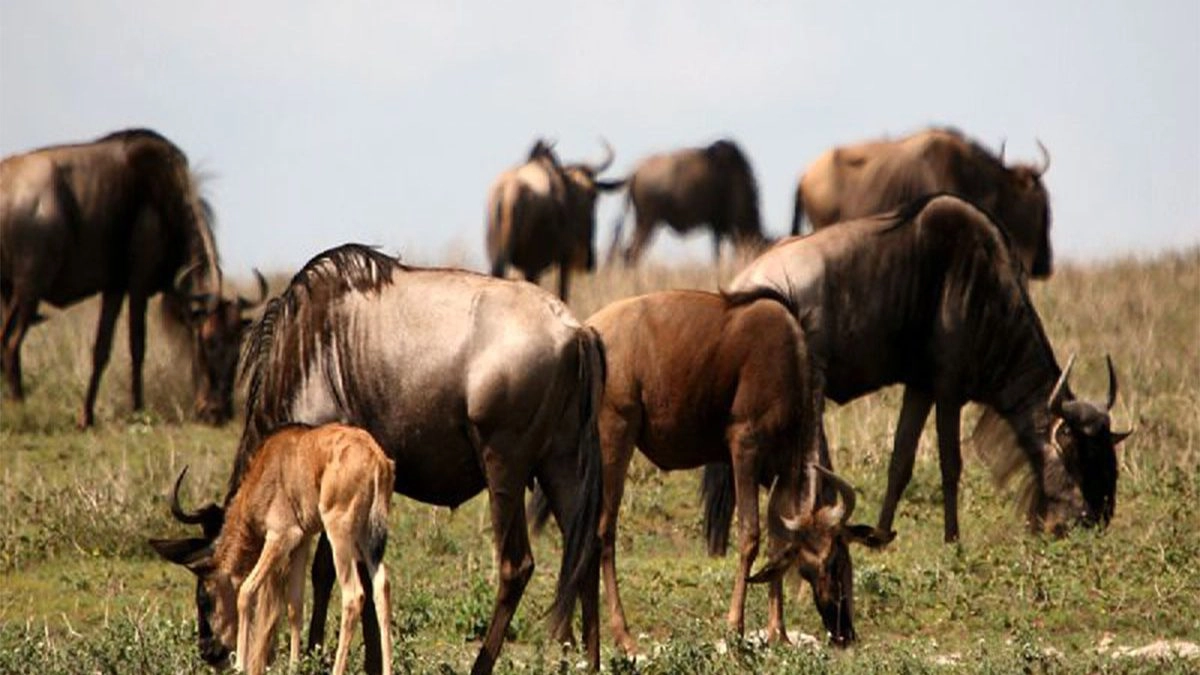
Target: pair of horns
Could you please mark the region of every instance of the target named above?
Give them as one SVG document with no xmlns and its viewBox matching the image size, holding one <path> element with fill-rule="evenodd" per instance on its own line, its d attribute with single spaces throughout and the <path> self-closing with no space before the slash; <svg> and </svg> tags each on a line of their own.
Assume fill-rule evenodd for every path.
<svg viewBox="0 0 1200 675">
<path fill-rule="evenodd" d="M 1048 400 L 1048 408 L 1054 414 L 1061 417 L 1063 413 L 1063 404 L 1065 400 L 1065 392 L 1070 372 L 1076 360 L 1076 354 L 1072 353 L 1068 360 L 1067 364 L 1057 381 Z M 1105 354 L 1108 374 L 1108 392 L 1104 411 L 1109 413 L 1115 404 L 1118 392 L 1118 380 L 1110 355 Z"/>
<path fill-rule="evenodd" d="M 239 294 L 236 299 L 239 310 L 250 310 L 262 305 L 266 300 L 269 294 L 268 282 L 258 269 L 252 269 L 255 277 L 259 291 L 259 298 L 253 301 Z M 188 299 L 192 303 L 207 307 L 214 307 L 221 295 L 218 291 L 218 294 L 208 293 L 189 294 Z M 194 265 L 184 269 L 176 278 L 175 285 L 176 290 L 181 290 L 181 282 L 197 267 Z"/>
<path fill-rule="evenodd" d="M 823 475 L 825 479 L 829 480 L 840 495 L 840 502 L 835 508 L 834 514 L 840 526 L 845 526 L 854 512 L 856 505 L 856 493 L 854 488 L 850 483 L 822 465 L 814 463 L 809 465 Z M 798 532 L 803 528 L 804 515 L 782 516 L 781 521 L 789 531 Z"/>
<path fill-rule="evenodd" d="M 1042 156 L 1042 165 L 1034 169 L 1034 172 L 1039 178 L 1046 173 L 1050 166 L 1050 155 L 1047 149 L 1039 139 L 1034 139 Z M 1005 152 L 1006 140 L 1002 140 L 999 151 L 998 159 L 1002 166 L 1005 161 Z"/>
</svg>

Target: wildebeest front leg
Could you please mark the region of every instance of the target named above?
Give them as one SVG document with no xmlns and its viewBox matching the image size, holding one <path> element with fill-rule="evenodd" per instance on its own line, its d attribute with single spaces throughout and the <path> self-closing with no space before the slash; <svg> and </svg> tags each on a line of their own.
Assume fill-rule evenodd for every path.
<svg viewBox="0 0 1200 675">
<path fill-rule="evenodd" d="M 898 504 L 911 478 L 919 440 L 925 423 L 933 404 L 933 398 L 925 392 L 909 386 L 904 390 L 902 407 L 895 434 L 893 452 L 890 459 L 887 490 L 877 526 L 881 531 L 890 532 Z"/>
<path fill-rule="evenodd" d="M 961 406 L 956 403 L 947 403 L 939 402 L 937 406 L 936 419 L 944 508 L 944 540 L 948 543 L 957 541 L 959 537 L 957 510 L 958 491 L 962 465 L 960 445 L 960 422 Z"/>
<path fill-rule="evenodd" d="M 90 427 L 94 422 L 94 407 L 101 377 L 111 354 L 112 340 L 115 324 L 119 314 L 123 293 L 119 291 L 105 291 L 102 295 L 101 311 L 93 353 L 93 366 L 85 398 L 84 406 L 78 421 L 78 427 L 83 428 Z"/>
<path fill-rule="evenodd" d="M 131 378 L 132 400 L 134 410 L 142 410 L 144 406 L 143 387 L 143 366 L 145 353 L 146 335 L 146 318 L 147 298 L 144 293 L 131 291 L 129 295 L 128 307 L 129 347 L 131 359 Z"/>
<path fill-rule="evenodd" d="M 744 610 L 748 579 L 752 565 L 757 556 L 760 540 L 758 505 L 757 460 L 757 444 L 752 431 L 740 426 L 729 433 L 739 528 L 739 566 L 727 619 L 728 625 L 739 635 L 744 634 Z"/>
<path fill-rule="evenodd" d="M 780 642 L 789 644 L 784 618 L 783 589 L 783 575 L 778 575 L 768 583 L 768 614 L 767 639 L 769 643 Z"/>
</svg>

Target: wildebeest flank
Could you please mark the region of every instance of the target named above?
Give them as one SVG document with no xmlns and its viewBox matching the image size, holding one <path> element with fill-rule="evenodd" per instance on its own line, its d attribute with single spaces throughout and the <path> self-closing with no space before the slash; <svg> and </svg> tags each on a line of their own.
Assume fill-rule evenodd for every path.
<svg viewBox="0 0 1200 675">
<path fill-rule="evenodd" d="M 905 384 L 904 399 L 889 471 L 888 491 L 877 527 L 890 531 L 895 508 L 911 474 L 918 441 L 924 422 L 935 403 L 947 542 L 958 538 L 957 497 L 961 469 L 960 410 L 967 401 L 983 404 L 1015 431 L 1017 450 L 1031 473 L 1030 527 L 1060 531 L 1074 523 L 1107 525 L 1114 511 L 1117 479 L 1115 447 L 1126 435 L 1111 432 L 1108 407 L 1075 400 L 1027 293 L 1023 268 L 1013 258 L 1002 231 L 985 213 L 958 197 L 937 194 L 917 201 L 897 213 L 854 221 L 777 244 L 742 271 L 729 287 L 735 292 L 763 288 L 788 296 L 807 337 L 812 358 L 821 365 L 825 396 L 841 404 L 889 384 Z M 1110 398 L 1116 394 L 1115 373 Z"/>
<path fill-rule="evenodd" d="M 713 461 L 732 465 L 739 518 L 739 565 L 727 619 L 732 630 L 743 633 L 745 597 L 752 564 L 759 549 L 758 487 L 774 485 L 767 510 L 773 567 L 781 569 L 781 559 L 798 560 L 804 577 L 812 584 L 814 600 L 836 645 L 854 641 L 849 541 L 878 545 L 890 539 L 861 526 L 848 526 L 854 490 L 810 465 L 829 466 L 829 457 L 819 449 L 822 393 L 811 386 L 810 365 L 800 328 L 783 303 L 765 293 L 732 298 L 698 291 L 669 291 L 626 299 L 607 306 L 588 320 L 604 340 L 609 370 L 599 419 L 604 469 L 604 508 L 600 526 L 602 549 L 601 562 L 614 640 L 628 652 L 637 648 L 628 630 L 617 585 L 615 560 L 617 518 L 634 445 L 657 467 L 667 470 L 694 468 Z M 781 575 L 767 572 L 762 579 L 769 582 L 769 640 L 786 639 Z"/>
<path fill-rule="evenodd" d="M 182 150 L 150 129 L 131 129 L 110 134 L 93 142 L 50 147 L 6 158 L 0 164 L 0 291 L 3 302 L 2 364 L 10 397 L 24 398 L 20 357 L 21 344 L 43 301 L 62 308 L 99 292 L 102 300 L 91 374 L 78 423 L 91 426 L 101 376 L 109 359 L 114 328 L 124 298 L 128 296 L 133 408 L 142 409 L 146 305 L 151 295 L 164 293 L 164 316 L 189 328 L 191 340 L 197 415 L 218 424 L 232 416 L 232 388 L 246 300 L 228 301 L 221 296 L 221 276 L 209 218 Z"/>
<path fill-rule="evenodd" d="M 798 234 L 805 213 L 814 230 L 842 222 L 890 211 L 922 196 L 942 192 L 956 194 L 993 213 L 1009 235 L 1026 269 L 1037 279 L 1052 273 L 1050 234 L 1051 218 L 1048 195 L 1041 178 L 1049 166 L 1049 156 L 1039 141 L 1044 163 L 1004 165 L 1003 149 L 998 157 L 955 129 L 928 129 L 901 139 L 876 141 L 837 147 L 822 154 L 806 170 L 796 186 L 792 234 Z"/>
<path fill-rule="evenodd" d="M 556 638 L 569 634 L 571 608 L 577 598 L 582 599 L 584 632 L 592 665 L 598 667 L 598 526 L 601 492 L 600 459 L 595 410 L 603 391 L 603 359 L 599 339 L 575 320 L 561 301 L 536 287 L 458 270 L 414 268 L 364 246 L 346 245 L 317 255 L 298 273 L 281 296 L 272 300 L 247 342 L 243 363 L 249 382 L 245 427 L 227 494 L 236 495 L 246 467 L 265 432 L 288 421 L 316 424 L 339 420 L 368 430 L 396 463 L 396 491 L 429 504 L 456 506 L 483 490 L 488 490 L 499 571 L 498 600 L 473 670 L 488 673 L 494 665 L 507 627 L 533 569 L 522 494 L 533 478 L 546 489 L 564 536 L 564 550 L 552 614 Z M 321 642 L 330 580 L 328 548 L 319 543 L 314 568 L 315 597 L 311 641 Z M 370 610 L 364 614 L 366 637 L 372 634 Z"/>
</svg>

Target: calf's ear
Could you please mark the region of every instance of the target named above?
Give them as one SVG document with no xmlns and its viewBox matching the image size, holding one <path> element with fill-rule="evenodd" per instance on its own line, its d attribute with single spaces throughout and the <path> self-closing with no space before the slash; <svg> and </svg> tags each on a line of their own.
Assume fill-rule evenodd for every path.
<svg viewBox="0 0 1200 675">
<path fill-rule="evenodd" d="M 207 571 L 211 566 L 212 549 L 210 540 L 200 538 L 185 538 L 181 539 L 151 539 L 147 542 L 161 557 L 173 563 L 181 565 L 198 575 Z"/>
<path fill-rule="evenodd" d="M 896 531 L 884 531 L 870 526 L 858 524 L 843 527 L 843 533 L 847 541 L 861 544 L 873 549 L 881 548 L 893 541 L 896 535 Z"/>
</svg>

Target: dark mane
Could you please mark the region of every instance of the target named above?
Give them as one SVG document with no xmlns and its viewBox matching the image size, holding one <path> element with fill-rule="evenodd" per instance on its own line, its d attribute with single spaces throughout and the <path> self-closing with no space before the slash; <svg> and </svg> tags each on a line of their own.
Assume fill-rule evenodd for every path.
<svg viewBox="0 0 1200 675">
<path fill-rule="evenodd" d="M 283 359 L 293 359 L 316 350 L 323 336 L 318 334 L 324 324 L 324 314 L 330 303 L 350 293 L 376 292 L 392 283 L 394 272 L 405 268 L 398 260 L 371 247 L 351 242 L 323 252 L 308 261 L 292 279 L 280 295 L 270 300 L 261 318 L 248 332 L 241 354 L 239 381 L 248 383 L 245 423 L 226 500 L 231 499 L 252 456 L 267 431 L 291 422 L 286 417 L 286 405 L 291 402 L 281 400 L 281 393 L 304 377 L 309 364 L 292 362 L 274 364 L 276 345 L 280 339 L 289 353 Z M 268 372 L 276 375 L 270 386 L 273 391 L 266 391 Z"/>
</svg>

